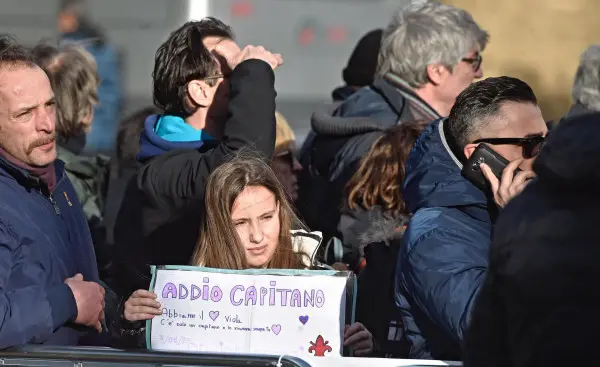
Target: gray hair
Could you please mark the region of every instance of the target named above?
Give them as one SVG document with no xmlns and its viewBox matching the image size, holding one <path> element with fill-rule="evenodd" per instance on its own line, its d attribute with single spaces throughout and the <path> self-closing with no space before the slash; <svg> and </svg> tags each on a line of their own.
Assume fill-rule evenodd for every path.
<svg viewBox="0 0 600 367">
<path fill-rule="evenodd" d="M 383 34 L 381 49 L 379 55 L 377 75 L 382 76 L 388 73 L 396 74 L 414 88 L 419 88 L 428 82 L 427 65 L 441 64 L 451 70 L 474 48 L 480 51 L 484 51 L 490 35 L 478 25 L 466 10 L 432 1 L 413 1 L 410 5 L 399 10 L 394 16 Z"/>
<path fill-rule="evenodd" d="M 582 105 L 589 110 L 600 111 L 600 45 L 592 45 L 581 55 L 580 62 L 576 73 L 572 91 L 572 97 L 574 102 Z"/>
<path fill-rule="evenodd" d="M 41 44 L 35 47 L 32 52 L 38 65 L 44 70 L 48 77 L 53 90 L 57 106 L 57 131 L 60 136 L 66 139 L 73 137 L 80 133 L 84 127 L 82 121 L 92 115 L 94 107 L 99 103 L 98 90 L 100 80 L 97 70 L 97 66 L 93 56 L 83 48 L 75 45 L 64 45 L 58 48 L 49 45 Z"/>
</svg>

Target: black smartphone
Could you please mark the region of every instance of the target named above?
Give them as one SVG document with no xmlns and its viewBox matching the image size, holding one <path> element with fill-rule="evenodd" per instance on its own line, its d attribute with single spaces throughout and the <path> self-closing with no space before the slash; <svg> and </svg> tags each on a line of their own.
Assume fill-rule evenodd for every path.
<svg viewBox="0 0 600 367">
<path fill-rule="evenodd" d="M 478 146 L 464 165 L 461 172 L 464 177 L 484 192 L 489 187 L 489 183 L 480 168 L 480 164 L 484 163 L 488 165 L 496 177 L 500 179 L 504 169 L 510 162 L 490 148 L 487 144 L 481 143 Z M 518 167 L 515 171 L 515 175 L 521 171 Z"/>
</svg>

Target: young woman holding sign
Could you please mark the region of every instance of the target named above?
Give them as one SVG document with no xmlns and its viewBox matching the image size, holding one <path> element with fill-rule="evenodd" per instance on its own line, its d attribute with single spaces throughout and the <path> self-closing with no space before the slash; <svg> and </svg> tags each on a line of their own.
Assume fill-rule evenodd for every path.
<svg viewBox="0 0 600 367">
<path fill-rule="evenodd" d="M 318 241 L 311 245 L 304 237 L 296 236 L 297 232 L 291 229 L 301 224 L 288 200 L 284 189 L 269 166 L 258 158 L 247 158 L 240 157 L 222 165 L 213 172 L 207 184 L 205 201 L 206 213 L 201 226 L 201 235 L 192 260 L 192 265 L 215 268 L 239 270 L 253 268 L 278 269 L 301 269 L 318 267 L 315 258 Z M 163 313 L 154 293 L 144 290 L 136 290 L 125 303 L 124 316 L 129 321 L 147 320 Z M 355 356 L 363 356 L 371 354 L 373 350 L 373 341 L 371 333 L 359 322 L 345 327 L 344 346 L 351 347 Z"/>
</svg>

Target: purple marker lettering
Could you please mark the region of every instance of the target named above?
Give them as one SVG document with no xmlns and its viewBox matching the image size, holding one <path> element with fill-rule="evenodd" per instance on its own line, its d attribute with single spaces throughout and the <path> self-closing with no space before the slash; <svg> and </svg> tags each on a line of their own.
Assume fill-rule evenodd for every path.
<svg viewBox="0 0 600 367">
<path fill-rule="evenodd" d="M 202 299 L 206 301 L 209 299 L 210 292 L 209 291 L 209 285 L 206 283 L 209 283 L 209 279 L 208 277 L 204 277 L 203 280 L 204 286 L 203 284 L 202 295 Z"/>
<path fill-rule="evenodd" d="M 189 292 L 187 288 L 182 284 L 180 284 L 179 287 L 179 299 L 184 299 L 188 296 Z"/>
<path fill-rule="evenodd" d="M 302 302 L 301 299 L 301 293 L 298 289 L 294 289 L 292 292 L 292 293 L 290 301 L 290 306 L 293 307 L 301 307 Z"/>
<path fill-rule="evenodd" d="M 171 298 L 177 298 L 177 289 L 175 285 L 172 283 L 170 282 L 166 284 L 165 285 L 162 292 L 162 298 L 169 298 L 169 295 L 171 295 Z"/>
<path fill-rule="evenodd" d="M 210 296 L 212 301 L 214 302 L 218 302 L 222 299 L 223 293 L 219 286 L 214 286 L 211 291 L 211 295 Z"/>
<path fill-rule="evenodd" d="M 257 298 L 256 297 L 256 288 L 253 286 L 251 286 L 246 289 L 245 298 L 246 300 L 245 305 L 248 306 L 249 302 L 252 301 L 252 305 L 256 305 Z"/>
<path fill-rule="evenodd" d="M 232 304 L 233 305 L 238 306 L 242 304 L 243 303 L 243 299 L 241 299 L 238 301 L 237 301 L 234 299 L 236 291 L 240 290 L 241 291 L 245 290 L 243 289 L 245 288 L 241 285 L 237 285 L 233 287 L 230 293 L 230 300 Z"/>
<path fill-rule="evenodd" d="M 320 308 L 324 305 L 325 301 L 325 297 L 323 291 L 319 289 L 316 293 L 315 302 L 317 307 Z"/>
<path fill-rule="evenodd" d="M 201 294 L 200 288 L 197 285 L 193 284 L 191 286 L 191 293 L 190 300 L 192 300 L 192 301 L 197 299 L 200 298 Z"/>
<path fill-rule="evenodd" d="M 260 305 L 262 306 L 264 305 L 264 301 L 265 297 L 266 296 L 268 292 L 267 288 L 261 287 L 260 290 Z"/>
<path fill-rule="evenodd" d="M 269 288 L 269 305 L 273 306 L 274 304 L 275 306 L 275 288 L 273 288 L 276 284 L 275 280 L 270 282 L 271 288 Z"/>
<path fill-rule="evenodd" d="M 311 305 L 309 306 L 314 307 L 314 293 L 315 293 L 314 289 L 310 291 L 310 295 L 307 291 L 304 291 L 304 307 L 308 307 L 309 302 L 310 304 Z"/>
<path fill-rule="evenodd" d="M 281 296 L 280 299 L 281 299 L 281 303 L 279 303 L 283 306 L 287 306 L 287 295 L 292 291 L 289 289 L 277 289 L 277 292 L 280 292 Z"/>
</svg>

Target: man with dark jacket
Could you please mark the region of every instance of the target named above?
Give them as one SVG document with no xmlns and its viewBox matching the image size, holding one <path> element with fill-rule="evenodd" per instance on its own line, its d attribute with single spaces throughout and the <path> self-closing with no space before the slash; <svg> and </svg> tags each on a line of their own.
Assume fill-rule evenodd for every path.
<svg viewBox="0 0 600 367">
<path fill-rule="evenodd" d="M 104 290 L 98 283 L 98 273 L 92 241 L 81 205 L 60 161 L 56 161 L 56 116 L 54 96 L 47 76 L 34 62 L 28 51 L 3 37 L 0 41 L 0 321 L 0 349 L 27 344 L 78 345 L 94 329 L 102 332 Z"/>
<path fill-rule="evenodd" d="M 544 141 L 547 129 L 533 92 L 527 84 L 517 79 L 506 77 L 498 77 L 477 82 L 466 88 L 458 97 L 448 118 L 435 121 L 423 132 L 412 151 L 406 165 L 406 176 L 403 192 L 408 210 L 414 214 L 403 237 L 396 270 L 396 302 L 399 306 L 410 347 L 409 358 L 461 360 L 461 345 L 468 323 L 473 303 L 487 271 L 492 228 L 499 207 L 503 207 L 510 199 L 522 191 L 534 176 L 531 166 Z M 490 148 L 510 162 L 499 179 L 482 163 L 481 170 L 490 185 L 484 192 L 460 174 L 463 166 L 480 144 L 487 144 Z"/>
<path fill-rule="evenodd" d="M 308 139 L 302 150 L 300 162 L 306 169 L 300 174 L 298 209 L 309 227 L 322 231 L 326 239 L 336 234 L 342 203 L 342 191 L 360 160 L 383 131 L 399 123 L 414 120 L 432 121 L 449 113 L 457 95 L 475 79 L 482 77 L 481 54 L 487 44 L 488 33 L 478 26 L 467 11 L 436 2 L 428 2 L 399 11 L 383 33 L 376 79 L 372 85 L 362 88 L 345 100 L 341 105 L 330 107 L 313 115 L 312 128 L 315 136 Z"/>
<path fill-rule="evenodd" d="M 156 52 L 154 74 L 154 103 L 166 113 L 148 117 L 141 137 L 138 160 L 143 164 L 136 177 L 130 184 L 115 227 L 115 239 L 118 251 L 122 251 L 126 272 L 118 285 L 123 296 L 136 289 L 149 287 L 149 264 L 188 264 L 196 244 L 203 207 L 204 186 L 211 172 L 236 152 L 244 148 L 252 148 L 267 157 L 272 157 L 275 140 L 275 107 L 274 70 L 282 61 L 281 56 L 267 51 L 262 47 L 247 46 L 242 52 L 234 41 L 231 29 L 216 18 L 207 18 L 201 21 L 187 23 L 171 34 L 169 38 Z"/>
</svg>

